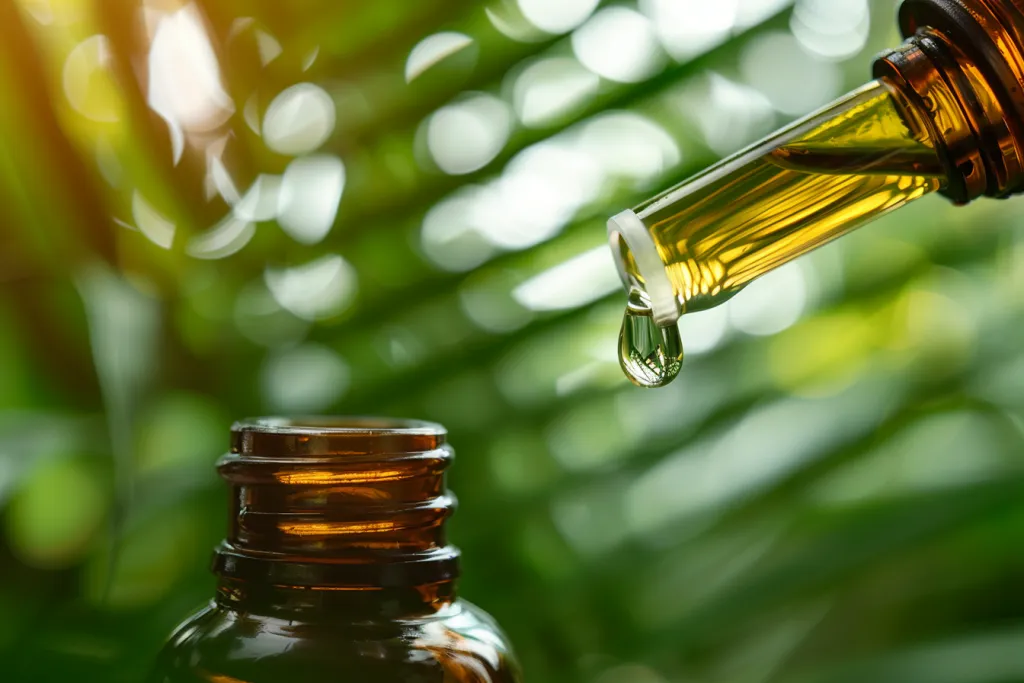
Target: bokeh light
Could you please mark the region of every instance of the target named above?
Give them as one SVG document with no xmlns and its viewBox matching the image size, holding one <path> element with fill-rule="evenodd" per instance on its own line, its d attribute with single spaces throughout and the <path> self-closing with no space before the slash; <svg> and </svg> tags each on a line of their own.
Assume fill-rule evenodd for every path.
<svg viewBox="0 0 1024 683">
<path fill-rule="evenodd" d="M 357 291 L 357 277 L 352 265 L 339 255 L 326 255 L 304 264 L 287 268 L 267 268 L 264 277 L 268 289 L 278 304 L 298 317 L 310 321 L 334 316 L 343 311 L 353 300 Z"/>
<path fill-rule="evenodd" d="M 296 159 L 290 163 L 283 174 L 278 192 L 278 207 L 277 218 L 282 228 L 297 242 L 308 245 L 315 244 L 323 240 L 332 229 L 345 184 L 345 166 L 339 158 L 328 155 L 315 155 Z"/>
<path fill-rule="evenodd" d="M 109 40 L 104 35 L 94 35 L 81 42 L 70 52 L 64 65 L 63 78 L 64 91 L 70 104 L 81 114 L 91 120 L 99 122 L 114 122 L 120 119 L 118 92 L 111 77 L 110 68 L 110 51 Z"/>
<path fill-rule="evenodd" d="M 426 256 L 437 265 L 448 270 L 460 271 L 469 270 L 483 263 L 495 250 L 482 236 L 479 226 L 480 217 L 476 209 L 477 199 L 483 191 L 478 187 L 470 186 L 459 191 L 430 208 L 424 218 L 421 231 L 421 247 Z"/>
<path fill-rule="evenodd" d="M 704 138 L 704 142 L 716 153 L 723 156 L 731 153 L 771 131 L 776 123 L 775 110 L 766 96 L 757 89 L 730 79 L 718 73 L 711 73 L 699 83 L 694 83 L 678 97 L 680 106 L 696 123 Z"/>
<path fill-rule="evenodd" d="M 238 294 L 233 307 L 233 320 L 239 332 L 248 340 L 261 346 L 274 347 L 290 346 L 305 338 L 309 330 L 309 323 L 281 306 L 261 279 L 247 284 Z"/>
<path fill-rule="evenodd" d="M 599 0 L 565 0 L 555 3 L 547 2 L 543 0 L 516 0 L 519 8 L 526 19 L 539 29 L 551 34 L 560 34 L 570 31 L 587 19 L 599 4 Z"/>
<path fill-rule="evenodd" d="M 745 333 L 759 336 L 776 334 L 794 324 L 799 318 L 804 308 L 807 297 L 805 279 L 799 262 L 793 262 L 772 272 L 753 282 L 729 302 L 728 307 L 730 324 L 738 330 Z"/>
<path fill-rule="evenodd" d="M 321 146 L 333 130 L 335 122 L 334 104 L 327 92 L 317 85 L 309 83 L 300 83 L 286 89 L 276 96 L 265 111 L 262 129 L 263 139 L 269 148 L 281 154 L 296 155 L 312 152 Z"/>
<path fill-rule="evenodd" d="M 855 55 L 865 47 L 870 29 L 870 8 L 868 0 L 797 0 L 791 19 L 790 27 L 794 35 L 807 50 L 820 57 L 837 60 L 847 59 Z"/>
<path fill-rule="evenodd" d="M 466 174 L 481 168 L 494 159 L 504 146 L 511 131 L 511 116 L 508 105 L 496 97 L 483 93 L 475 93 L 442 108 L 432 114 L 427 123 L 427 144 L 434 161 L 442 171 L 455 175 Z"/>
<path fill-rule="evenodd" d="M 662 68 L 665 59 L 651 22 L 647 17 L 631 9 L 616 6 L 602 9 L 572 34 L 572 44 L 574 53 L 581 63 L 599 76 L 618 82 L 633 83 L 642 81 L 650 77 Z"/>
<path fill-rule="evenodd" d="M 348 366 L 340 356 L 325 346 L 311 343 L 295 347 L 273 351 L 267 357 L 261 370 L 261 384 L 264 397 L 270 410 L 296 414 L 315 414 L 329 409 L 348 389 L 350 372 Z"/>
<path fill-rule="evenodd" d="M 138 230 L 156 245 L 164 249 L 170 249 L 174 241 L 176 226 L 172 221 L 158 212 L 156 208 L 149 204 L 138 190 L 133 193 L 132 202 L 132 215 Z"/>
<path fill-rule="evenodd" d="M 536 275 L 516 287 L 512 293 L 514 299 L 529 310 L 539 311 L 571 309 L 591 303 L 622 287 L 606 246 L 602 245 L 583 253 Z"/>
<path fill-rule="evenodd" d="M 651 20 L 663 48 L 677 61 L 684 61 L 722 43 L 729 37 L 737 19 L 739 0 L 719 0 L 715 2 L 705 2 L 701 0 L 642 0 L 639 4 L 641 11 Z"/>
<path fill-rule="evenodd" d="M 519 120 L 527 127 L 540 127 L 551 124 L 567 114 L 580 108 L 597 93 L 600 79 L 595 73 L 583 67 L 578 60 L 570 57 L 552 57 L 539 60 L 529 65 L 516 76 L 513 88 L 513 104 Z"/>
<path fill-rule="evenodd" d="M 98 474 L 81 461 L 72 457 L 53 458 L 37 466 L 28 476 L 10 502 L 6 518 L 7 530 L 13 550 L 23 561 L 32 566 L 45 569 L 57 568 L 71 565 L 84 554 L 101 529 L 108 509 L 107 493 Z"/>
<path fill-rule="evenodd" d="M 410 52 L 406 61 L 404 74 L 406 82 L 411 82 L 432 67 L 455 54 L 475 46 L 473 39 L 462 33 L 451 31 L 446 31 L 433 34 L 426 37 L 416 44 Z"/>
<path fill-rule="evenodd" d="M 682 160 L 678 143 L 658 124 L 640 115 L 630 112 L 606 112 L 592 119 L 582 128 L 580 143 L 588 155 L 609 175 L 625 176 L 641 187 L 675 168 Z"/>
<path fill-rule="evenodd" d="M 180 157 L 184 143 L 184 132 L 205 132 L 220 126 L 234 111 L 233 102 L 224 89 L 217 60 L 198 9 L 194 4 L 189 4 L 153 19 L 155 26 L 148 57 L 148 105 L 166 121 L 170 129 L 176 160 Z"/>
<path fill-rule="evenodd" d="M 187 253 L 191 256 L 202 259 L 221 259 L 238 252 L 251 240 L 255 233 L 255 225 L 233 215 L 229 215 L 205 233 L 192 237 L 186 249 Z"/>
<path fill-rule="evenodd" d="M 841 86 L 841 73 L 834 64 L 810 58 L 806 51 L 790 32 L 773 32 L 752 40 L 741 56 L 740 68 L 747 82 L 761 91 L 778 111 L 791 116 L 803 114 L 813 110 L 839 95 Z M 802 84 L 800 88 L 791 88 L 794 78 Z"/>
</svg>

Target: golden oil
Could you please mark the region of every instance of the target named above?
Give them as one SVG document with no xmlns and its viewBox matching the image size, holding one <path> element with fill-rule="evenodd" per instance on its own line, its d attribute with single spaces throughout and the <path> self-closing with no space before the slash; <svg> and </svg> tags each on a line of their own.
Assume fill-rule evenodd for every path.
<svg viewBox="0 0 1024 683">
<path fill-rule="evenodd" d="M 683 362 L 683 348 L 677 325 L 659 326 L 653 321 L 651 309 L 642 291 L 634 287 L 630 289 L 619 338 L 619 354 L 620 364 L 627 377 L 636 385 L 647 388 L 654 388 L 666 385 L 678 375 Z"/>
<path fill-rule="evenodd" d="M 945 173 L 922 126 L 915 125 L 893 90 L 883 81 L 875 81 L 755 148 L 636 208 L 636 216 L 648 227 L 679 298 L 681 312 L 708 308 L 730 297 L 755 278 L 855 228 L 869 220 L 940 188 Z"/>
</svg>

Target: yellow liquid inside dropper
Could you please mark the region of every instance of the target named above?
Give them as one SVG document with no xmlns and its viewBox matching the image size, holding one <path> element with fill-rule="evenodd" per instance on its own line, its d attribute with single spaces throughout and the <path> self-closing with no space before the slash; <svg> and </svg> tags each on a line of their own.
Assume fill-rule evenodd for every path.
<svg viewBox="0 0 1024 683">
<path fill-rule="evenodd" d="M 882 79 L 869 84 L 816 113 L 633 209 L 651 236 L 681 312 L 710 308 L 727 300 L 754 279 L 892 209 L 941 188 L 946 176 L 924 127 L 894 89 Z M 631 279 L 642 286 L 644 279 L 627 253 L 622 257 Z M 620 364 L 634 382 L 645 385 L 630 368 L 620 344 Z"/>
</svg>

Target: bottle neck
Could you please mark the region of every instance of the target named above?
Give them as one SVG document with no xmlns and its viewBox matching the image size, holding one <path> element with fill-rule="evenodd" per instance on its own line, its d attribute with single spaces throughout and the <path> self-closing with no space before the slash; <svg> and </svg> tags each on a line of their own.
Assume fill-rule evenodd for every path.
<svg viewBox="0 0 1024 683">
<path fill-rule="evenodd" d="M 359 419 L 338 421 L 307 420 L 300 424 L 277 421 L 238 424 L 233 427 L 232 451 L 221 459 L 217 469 L 231 487 L 231 512 L 228 536 L 216 550 L 213 569 L 220 579 L 217 601 L 221 606 L 263 614 L 343 615 L 350 620 L 430 614 L 454 601 L 459 551 L 447 542 L 444 523 L 456 507 L 454 497 L 446 490 L 444 472 L 454 455 L 442 428 L 430 425 L 420 429 L 403 422 L 401 429 Z"/>
<path fill-rule="evenodd" d="M 447 613 L 454 607 L 456 596 L 455 580 L 409 586 L 378 588 L 333 588 L 286 586 L 262 582 L 253 582 L 221 577 L 218 582 L 215 601 L 221 608 L 243 613 L 302 622 L 330 622 L 351 624 L 422 619 Z"/>
<path fill-rule="evenodd" d="M 908 106 L 927 128 L 944 165 L 947 178 L 943 192 L 957 203 L 966 203 L 980 196 L 1004 197 L 1024 190 L 1024 50 L 1024 12 L 1012 2 L 984 0 L 905 0 L 900 8 L 900 25 L 908 40 L 900 47 L 881 54 L 874 64 L 875 77 L 884 78 L 906 99 Z"/>
</svg>

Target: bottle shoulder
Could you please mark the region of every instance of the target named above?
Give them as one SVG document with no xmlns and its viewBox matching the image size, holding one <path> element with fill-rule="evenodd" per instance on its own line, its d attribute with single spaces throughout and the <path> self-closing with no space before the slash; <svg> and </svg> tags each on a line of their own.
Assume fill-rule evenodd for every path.
<svg viewBox="0 0 1024 683">
<path fill-rule="evenodd" d="M 301 622 L 241 613 L 210 604 L 176 628 L 158 659 L 149 683 L 192 683 L 229 680 L 233 683 L 356 683 L 517 683 L 520 679 L 506 638 L 490 616 L 467 601 L 458 600 L 439 615 L 421 619 L 363 624 Z"/>
</svg>

